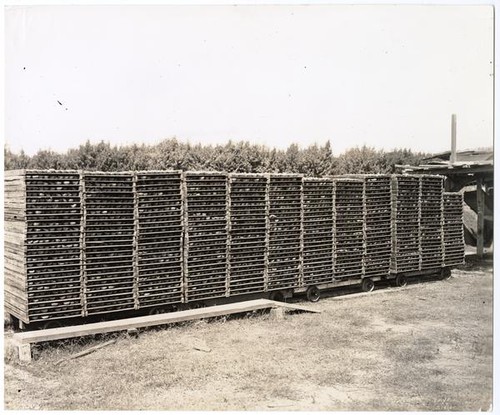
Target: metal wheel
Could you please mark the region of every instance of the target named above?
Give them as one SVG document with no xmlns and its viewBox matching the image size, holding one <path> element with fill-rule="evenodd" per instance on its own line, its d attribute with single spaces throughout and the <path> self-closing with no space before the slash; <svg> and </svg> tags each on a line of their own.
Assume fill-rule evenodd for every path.
<svg viewBox="0 0 500 415">
<path fill-rule="evenodd" d="M 40 323 L 39 329 L 45 330 L 46 329 L 58 328 L 63 326 L 62 322 L 59 320 L 51 320 L 53 321 L 48 321 L 41 324 Z"/>
<path fill-rule="evenodd" d="M 398 287 L 402 287 L 406 286 L 408 281 L 407 280 L 406 276 L 402 275 L 398 275 L 396 278 L 396 284 Z"/>
<path fill-rule="evenodd" d="M 443 280 L 447 280 L 451 278 L 451 269 L 448 267 L 444 267 L 446 268 L 442 268 L 441 273 L 441 279 Z"/>
<path fill-rule="evenodd" d="M 306 298 L 311 302 L 318 302 L 320 298 L 320 290 L 315 286 L 309 286 L 306 292 Z"/>
<path fill-rule="evenodd" d="M 280 291 L 272 291 L 271 293 L 270 291 L 269 298 L 270 300 L 279 302 L 283 302 L 285 301 L 285 297 L 283 293 Z"/>
<path fill-rule="evenodd" d="M 150 309 L 148 313 L 150 315 L 156 315 L 164 313 L 164 310 L 160 307 L 154 307 Z"/>
<path fill-rule="evenodd" d="M 362 291 L 366 292 L 370 292 L 373 291 L 375 285 L 373 281 L 369 278 L 364 278 L 361 285 Z"/>
<path fill-rule="evenodd" d="M 181 303 L 173 306 L 173 311 L 185 311 L 190 309 L 190 308 L 188 303 Z"/>
</svg>

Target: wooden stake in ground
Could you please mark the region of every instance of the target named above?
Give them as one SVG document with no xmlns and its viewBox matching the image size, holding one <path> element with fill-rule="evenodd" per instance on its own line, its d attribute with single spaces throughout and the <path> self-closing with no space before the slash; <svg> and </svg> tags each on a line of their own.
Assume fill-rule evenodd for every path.
<svg viewBox="0 0 500 415">
<path fill-rule="evenodd" d="M 114 339 L 96 346 L 91 347 L 85 350 L 78 353 L 72 355 L 66 358 L 60 360 L 55 363 L 55 365 L 58 365 L 64 362 L 84 356 L 93 353 L 93 352 L 110 345 L 116 343 L 116 339 Z"/>
</svg>

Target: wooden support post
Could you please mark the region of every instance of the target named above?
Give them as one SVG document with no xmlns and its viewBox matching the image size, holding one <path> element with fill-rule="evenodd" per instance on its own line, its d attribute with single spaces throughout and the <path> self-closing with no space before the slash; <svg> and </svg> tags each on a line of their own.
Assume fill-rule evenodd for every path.
<svg viewBox="0 0 500 415">
<path fill-rule="evenodd" d="M 19 344 L 17 345 L 19 354 L 19 360 L 23 362 L 31 362 L 31 345 L 28 343 L 24 344 Z"/>
<path fill-rule="evenodd" d="M 180 274 L 181 303 L 185 303 L 185 291 L 186 287 L 185 272 L 186 266 L 184 258 L 185 251 L 184 251 L 187 229 L 186 204 L 186 199 L 185 174 L 181 170 L 179 178 L 179 191 L 181 196 L 180 209 L 181 231 L 179 248 L 180 250 L 179 256 L 181 273 Z"/>
<path fill-rule="evenodd" d="M 85 175 L 83 170 L 79 170 L 80 190 L 80 200 L 81 218 L 80 241 L 80 291 L 81 313 L 82 317 L 87 316 L 87 286 L 86 263 L 86 215 L 87 217 L 86 205 Z"/>
<path fill-rule="evenodd" d="M 283 320 L 284 318 L 284 309 L 281 307 L 273 307 L 270 311 L 270 319 L 277 321 Z"/>
<path fill-rule="evenodd" d="M 138 179 L 136 171 L 132 175 L 132 185 L 133 193 L 134 209 L 133 214 L 134 220 L 133 243 L 133 286 L 134 308 L 136 310 L 140 308 L 139 293 L 139 283 L 138 250 L 139 228 L 139 197 L 137 189 L 137 181 Z"/>
<path fill-rule="evenodd" d="M 421 227 L 422 219 L 422 178 L 423 177 L 419 176 L 419 188 L 418 209 L 418 241 L 419 261 L 419 265 L 418 269 L 422 271 L 422 225 Z"/>
<path fill-rule="evenodd" d="M 332 222 L 332 274 L 331 283 L 335 282 L 335 275 L 336 255 L 336 199 L 336 184 L 335 179 L 332 179 Z"/>
<path fill-rule="evenodd" d="M 477 191 L 476 189 L 477 207 L 477 257 L 482 259 L 484 250 L 484 209 L 485 205 L 483 188 L 483 177 L 477 177 L 476 180 Z"/>
<path fill-rule="evenodd" d="M 396 175 L 392 175 L 391 178 L 391 262 L 390 269 L 392 273 L 397 273 L 397 210 L 397 201 L 398 183 Z"/>
<path fill-rule="evenodd" d="M 304 258 L 304 179 L 302 176 L 301 180 L 300 193 L 300 230 L 299 243 L 300 247 L 299 252 L 299 266 L 298 287 L 304 287 L 304 268 L 303 264 Z"/>
<path fill-rule="evenodd" d="M 362 267 L 361 278 L 365 278 L 366 268 L 367 246 L 367 231 L 366 227 L 367 209 L 367 203 L 366 188 L 367 182 L 366 177 L 363 180 L 362 194 L 363 206 L 363 218 L 362 241 L 363 250 L 362 257 Z"/>
<path fill-rule="evenodd" d="M 231 242 L 232 238 L 231 219 L 231 191 L 232 177 L 229 173 L 226 176 L 226 233 L 226 269 L 225 292 L 225 296 L 228 297 L 230 296 L 231 264 Z"/>
<path fill-rule="evenodd" d="M 445 177 L 444 182 L 444 191 L 447 192 L 452 192 L 454 187 L 454 185 L 453 180 L 449 177 Z"/>
<path fill-rule="evenodd" d="M 334 179 L 332 179 L 332 278 L 329 282 L 335 282 L 335 266 L 337 258 L 336 252 L 337 252 L 336 246 L 337 240 L 336 234 L 335 232 L 337 228 L 337 211 L 335 207 L 337 192 L 337 187 Z"/>
<path fill-rule="evenodd" d="M 440 196 L 440 216 L 441 214 L 440 223 L 440 231 L 441 245 L 442 255 L 441 266 L 445 268 L 445 239 L 444 235 L 445 229 L 445 223 L 444 200 L 444 195 L 446 179 L 443 176 L 442 186 L 442 190 Z"/>
<path fill-rule="evenodd" d="M 130 338 L 131 337 L 137 338 L 139 334 L 139 332 L 137 328 L 130 328 L 128 329 L 127 330 L 127 334 Z"/>
<path fill-rule="evenodd" d="M 269 280 L 269 261 L 270 239 L 270 229 L 271 225 L 270 222 L 270 174 L 265 174 L 266 179 L 265 202 L 265 239 L 264 262 L 264 292 L 268 292 Z"/>
<path fill-rule="evenodd" d="M 189 299 L 189 291 L 188 280 L 189 276 L 188 269 L 189 245 L 189 234 L 188 230 L 189 228 L 188 205 L 187 186 L 187 182 L 186 173 L 182 171 L 181 176 L 181 191 L 183 211 L 182 212 L 182 219 L 183 223 L 182 230 L 183 239 L 182 250 L 182 294 L 183 292 L 182 301 L 183 303 L 187 303 Z"/>
</svg>

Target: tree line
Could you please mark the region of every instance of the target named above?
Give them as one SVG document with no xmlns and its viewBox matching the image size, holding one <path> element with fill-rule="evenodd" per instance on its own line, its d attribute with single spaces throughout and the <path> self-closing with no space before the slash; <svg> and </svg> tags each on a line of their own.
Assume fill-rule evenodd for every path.
<svg viewBox="0 0 500 415">
<path fill-rule="evenodd" d="M 370 173 L 374 174 L 393 173 L 395 164 L 407 164 L 416 165 L 429 154 L 411 152 L 409 149 L 397 149 L 390 151 L 384 151 L 365 146 L 352 148 L 337 156 L 333 156 L 330 141 L 321 146 L 314 144 L 302 149 L 296 144 L 292 144 L 285 150 L 276 149 L 243 141 L 239 142 L 230 141 L 223 145 L 208 145 L 183 143 L 172 137 L 152 145 L 137 145 L 113 146 L 103 141 L 94 144 L 89 141 L 64 153 L 60 153 L 50 150 L 40 150 L 31 157 L 23 152 L 14 153 L 6 146 L 4 150 L 4 166 L 5 170 L 18 169 L 79 169 L 93 171 L 167 170 L 169 169 L 184 170 L 260 173 L 301 173 L 308 176 L 316 177 L 332 175 Z"/>
</svg>

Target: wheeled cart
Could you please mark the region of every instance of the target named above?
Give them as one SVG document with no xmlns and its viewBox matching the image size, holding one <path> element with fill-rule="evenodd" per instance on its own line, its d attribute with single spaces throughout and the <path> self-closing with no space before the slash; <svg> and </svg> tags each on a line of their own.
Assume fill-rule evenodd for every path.
<svg viewBox="0 0 500 415">
<path fill-rule="evenodd" d="M 73 319 L 119 318 L 133 314 L 157 313 L 253 298 L 269 298 L 282 301 L 296 294 L 305 294 L 312 301 L 317 301 L 322 290 L 359 285 L 363 291 L 371 291 L 378 281 L 393 280 L 402 287 L 410 276 L 441 272 L 464 262 L 461 194 L 443 192 L 443 176 L 415 175 L 366 175 L 308 178 L 299 174 L 157 171 L 112 173 L 79 171 L 22 170 L 5 173 L 5 239 L 4 268 L 5 310 L 23 325 L 48 325 Z"/>
</svg>

